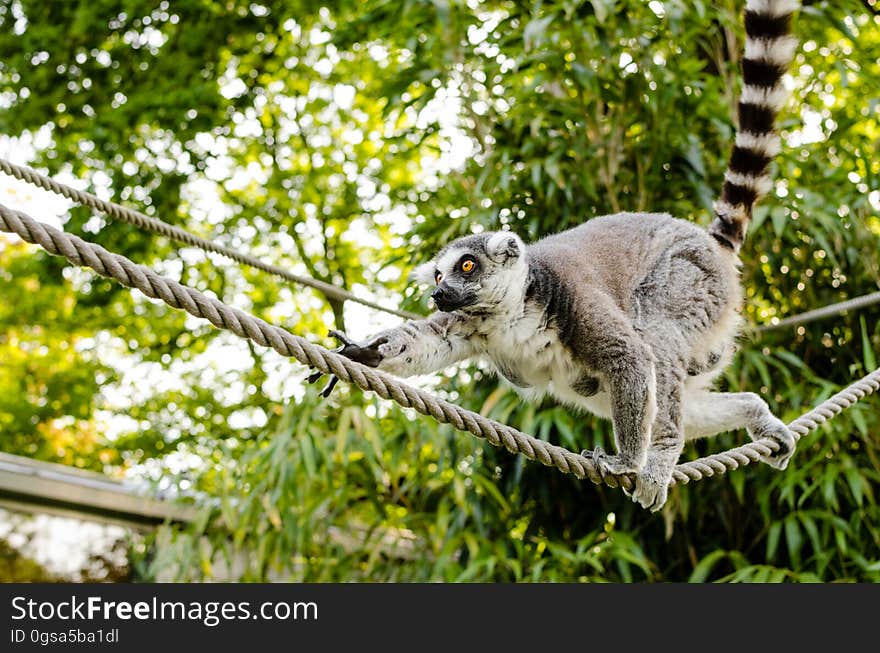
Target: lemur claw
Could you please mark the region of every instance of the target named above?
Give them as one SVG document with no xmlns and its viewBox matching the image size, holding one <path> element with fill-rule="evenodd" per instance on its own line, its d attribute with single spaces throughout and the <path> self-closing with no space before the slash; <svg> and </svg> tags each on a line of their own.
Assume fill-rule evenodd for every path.
<svg viewBox="0 0 880 653">
<path fill-rule="evenodd" d="M 320 395 L 325 398 L 325 399 L 329 397 L 332 391 L 338 382 L 339 381 L 339 377 L 335 375 L 331 375 L 328 382 L 326 386 L 321 390 Z"/>
<path fill-rule="evenodd" d="M 357 347 L 357 344 L 351 340 L 344 332 L 335 329 L 329 331 L 328 335 L 335 338 L 341 342 L 343 346 L 334 351 L 340 351 L 346 347 L 350 346 L 353 347 Z"/>
</svg>

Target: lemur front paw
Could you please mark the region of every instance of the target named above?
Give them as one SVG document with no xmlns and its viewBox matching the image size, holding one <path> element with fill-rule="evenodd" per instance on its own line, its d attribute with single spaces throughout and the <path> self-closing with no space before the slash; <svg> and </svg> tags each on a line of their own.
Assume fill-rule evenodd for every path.
<svg viewBox="0 0 880 653">
<path fill-rule="evenodd" d="M 375 338 L 370 342 L 364 345 L 360 345 L 349 339 L 345 333 L 333 329 L 328 334 L 340 341 L 343 345 L 331 351 L 333 351 L 355 361 L 371 367 L 376 367 L 383 361 L 382 347 L 387 344 L 387 338 L 380 336 Z M 329 381 L 320 394 L 324 397 L 328 398 L 339 379 L 336 375 L 330 375 Z M 325 374 L 320 371 L 314 371 L 306 380 L 311 384 L 316 382 Z"/>
<path fill-rule="evenodd" d="M 370 367 L 377 367 L 391 359 L 402 356 L 407 350 L 411 339 L 397 329 L 393 329 L 378 333 L 364 344 L 359 344 L 347 338 L 344 333 L 334 330 L 329 333 L 342 342 L 343 346 L 336 351 L 347 357 Z"/>
<path fill-rule="evenodd" d="M 753 433 L 750 429 L 749 433 L 753 440 L 767 438 L 777 441 L 780 446 L 779 450 L 768 456 L 762 457 L 762 461 L 775 468 L 781 470 L 786 469 L 795 450 L 796 442 L 794 435 L 782 421 L 775 417 L 771 416 Z"/>
<path fill-rule="evenodd" d="M 347 339 L 343 333 L 336 331 L 331 331 L 330 334 L 345 343 L 338 353 L 350 359 L 370 367 L 377 367 L 382 361 L 384 357 L 381 352 L 381 348 L 386 342 L 385 338 L 378 337 L 365 344 L 359 344 Z"/>
</svg>

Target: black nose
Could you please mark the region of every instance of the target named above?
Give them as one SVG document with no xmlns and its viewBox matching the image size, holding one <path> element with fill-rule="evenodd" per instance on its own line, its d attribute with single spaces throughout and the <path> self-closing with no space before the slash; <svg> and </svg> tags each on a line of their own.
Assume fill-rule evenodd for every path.
<svg viewBox="0 0 880 653">
<path fill-rule="evenodd" d="M 447 293 L 445 288 L 441 287 L 437 287 L 431 294 L 431 297 L 436 301 L 444 301 L 447 297 Z"/>
</svg>

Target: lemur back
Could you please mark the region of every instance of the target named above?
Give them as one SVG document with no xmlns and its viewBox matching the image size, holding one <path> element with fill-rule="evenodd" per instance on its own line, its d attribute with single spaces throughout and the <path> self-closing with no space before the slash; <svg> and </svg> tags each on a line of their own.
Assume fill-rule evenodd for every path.
<svg viewBox="0 0 880 653">
<path fill-rule="evenodd" d="M 347 341 L 342 353 L 360 362 L 404 376 L 432 372 L 469 357 L 484 357 L 522 394 L 535 400 L 545 395 L 612 420 L 617 452 L 588 451 L 601 471 L 634 476 L 633 500 L 654 511 L 665 503 L 672 471 L 686 440 L 745 427 L 752 438 L 774 437 L 782 446 L 765 462 L 784 469 L 793 453 L 794 437 L 758 396 L 749 392 L 721 393 L 705 389 L 732 356 L 742 294 L 738 276 L 738 256 L 755 202 L 772 187 L 767 166 L 780 147 L 773 120 L 786 99 L 781 80 L 797 46 L 788 33 L 796 0 L 747 0 L 745 14 L 746 37 L 738 131 L 719 199 L 714 204 L 714 218 L 708 230 L 664 214 L 625 213 L 594 218 L 577 227 L 526 246 L 518 236 L 506 231 L 479 234 L 455 240 L 415 272 L 416 279 L 437 284 L 432 294 L 439 312 L 375 335 L 360 345 Z"/>
<path fill-rule="evenodd" d="M 738 260 L 729 248 L 723 247 L 698 225 L 663 214 L 622 213 L 593 219 L 577 228 L 544 239 L 527 248 L 527 252 L 546 263 L 558 280 L 576 296 L 586 290 L 587 296 L 577 299 L 584 304 L 594 301 L 599 293 L 609 299 L 627 318 L 636 332 L 662 329 L 664 337 L 678 342 L 682 362 L 698 369 L 701 383 L 705 383 L 710 373 L 720 373 L 732 353 L 731 341 L 737 330 L 742 292 L 738 280 Z"/>
</svg>

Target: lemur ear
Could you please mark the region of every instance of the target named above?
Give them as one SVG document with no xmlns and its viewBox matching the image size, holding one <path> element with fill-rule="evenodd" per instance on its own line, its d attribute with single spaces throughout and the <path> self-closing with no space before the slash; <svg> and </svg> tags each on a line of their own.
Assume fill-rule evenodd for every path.
<svg viewBox="0 0 880 653">
<path fill-rule="evenodd" d="M 435 274 L 435 265 L 433 261 L 428 262 L 418 266 L 412 270 L 409 276 L 414 281 L 422 283 L 433 283 Z"/>
<path fill-rule="evenodd" d="M 525 246 L 523 242 L 515 233 L 508 231 L 501 231 L 493 234 L 488 241 L 486 247 L 488 256 L 494 261 L 500 263 L 506 263 L 511 259 L 515 259 L 521 256 L 525 250 Z"/>
</svg>

